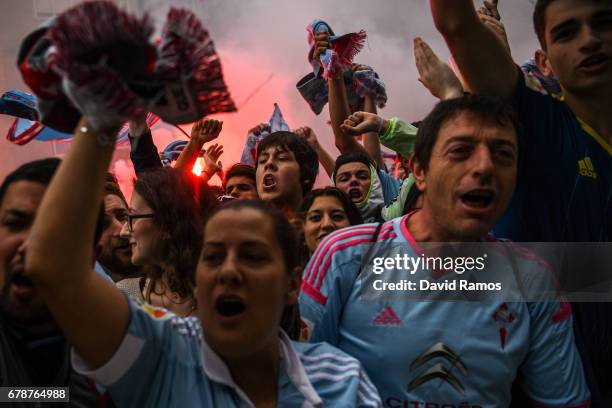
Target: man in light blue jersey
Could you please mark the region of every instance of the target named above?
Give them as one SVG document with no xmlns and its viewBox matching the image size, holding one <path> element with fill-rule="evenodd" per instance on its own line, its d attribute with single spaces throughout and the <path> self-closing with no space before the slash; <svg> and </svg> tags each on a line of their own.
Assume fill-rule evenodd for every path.
<svg viewBox="0 0 612 408">
<path fill-rule="evenodd" d="M 394 257 L 398 249 L 410 258 L 423 255 L 420 243 L 475 242 L 484 240 L 509 203 L 515 187 L 519 157 L 519 125 L 513 110 L 500 100 L 471 96 L 440 102 L 420 125 L 411 169 L 423 198 L 422 208 L 380 225 L 370 224 L 347 228 L 331 234 L 320 243 L 304 273 L 300 301 L 304 336 L 313 341 L 326 341 L 359 359 L 377 387 L 386 407 L 508 407 L 512 381 L 518 377 L 535 405 L 547 407 L 580 407 L 589 405 L 589 394 L 573 339 L 571 309 L 568 305 L 555 299 L 544 302 L 468 301 L 408 301 L 400 296 L 372 299 L 363 296 L 368 274 L 362 263 L 374 241 L 378 256 Z M 514 270 L 532 277 L 531 286 L 547 287 L 550 276 L 543 262 L 509 245 L 507 254 L 496 257 L 499 276 L 508 276 Z M 415 273 L 424 274 L 429 272 L 421 267 Z"/>
</svg>

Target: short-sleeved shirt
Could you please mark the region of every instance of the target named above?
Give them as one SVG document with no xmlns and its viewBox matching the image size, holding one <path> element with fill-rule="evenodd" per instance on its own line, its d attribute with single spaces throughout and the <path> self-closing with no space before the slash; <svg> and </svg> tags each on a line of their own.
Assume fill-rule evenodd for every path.
<svg viewBox="0 0 612 408">
<path fill-rule="evenodd" d="M 126 335 L 113 357 L 99 369 L 89 370 L 77 354 L 73 352 L 73 363 L 76 369 L 106 386 L 113 399 L 119 406 L 136 407 L 252 407 L 253 405 L 241 389 L 235 384 L 227 367 L 221 359 L 205 342 L 198 318 L 180 318 L 162 308 L 157 308 L 129 300 L 131 319 Z M 278 407 L 315 407 L 330 406 L 363 407 L 380 407 L 381 403 L 377 392 L 357 360 L 326 344 L 303 344 L 291 342 L 281 330 L 280 337 L 280 361 L 278 384 Z"/>
<path fill-rule="evenodd" d="M 496 236 L 524 242 L 609 242 L 612 238 L 612 147 L 593 129 L 577 117 L 560 97 L 549 95 L 535 78 L 521 71 L 515 92 L 514 102 L 524 129 L 524 142 L 521 146 L 521 160 L 525 165 L 520 173 L 514 197 L 508 209 L 494 230 Z"/>
<path fill-rule="evenodd" d="M 364 224 L 333 232 L 320 243 L 304 272 L 299 304 L 303 325 L 307 327 L 310 341 L 326 341 L 360 360 L 379 391 L 386 406 L 408 407 L 445 406 L 508 407 L 512 381 L 519 374 L 530 398 L 539 406 L 554 407 L 587 404 L 589 397 L 580 359 L 575 348 L 572 330 L 571 307 L 566 303 L 554 301 L 541 302 L 411 301 L 396 298 L 372 299 L 362 297 L 365 279 L 359 279 L 362 258 L 368 249 L 377 228 L 377 224 Z M 383 255 L 389 247 L 416 258 L 421 253 L 405 225 L 408 215 L 383 223 L 375 242 Z M 516 255 L 518 269 L 529 271 L 532 276 L 547 279 L 548 274 L 537 261 Z M 511 275 L 513 267 L 504 262 L 504 266 Z"/>
</svg>

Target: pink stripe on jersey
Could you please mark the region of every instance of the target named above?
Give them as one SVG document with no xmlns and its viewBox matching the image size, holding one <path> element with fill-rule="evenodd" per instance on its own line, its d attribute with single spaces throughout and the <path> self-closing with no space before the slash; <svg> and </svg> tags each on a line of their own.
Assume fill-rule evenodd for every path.
<svg viewBox="0 0 612 408">
<path fill-rule="evenodd" d="M 392 238 L 396 238 L 397 236 L 397 234 L 396 233 L 391 231 L 384 234 L 379 235 L 377 242 L 381 240 Z"/>
<path fill-rule="evenodd" d="M 393 222 L 391 221 L 389 221 L 382 226 L 380 232 L 381 234 L 385 233 L 394 229 Z"/>
<path fill-rule="evenodd" d="M 411 246 L 414 251 L 417 255 L 425 253 L 416 242 L 411 234 L 407 228 L 407 221 L 409 217 L 410 217 L 418 211 L 418 209 L 412 211 L 405 216 L 400 220 L 400 229 L 405 238 Z"/>
<path fill-rule="evenodd" d="M 415 240 L 411 233 L 408 230 L 407 225 L 407 221 L 409 217 L 416 213 L 418 210 L 417 208 L 409 213 L 400 220 L 400 229 L 405 238 L 408 242 L 417 256 L 424 255 L 425 253 Z M 444 276 L 451 273 L 451 270 L 438 270 L 436 269 L 432 271 L 432 277 L 435 279 L 439 279 Z"/>
<path fill-rule="evenodd" d="M 534 261 L 540 266 L 545 269 L 552 272 L 553 269 L 549 263 L 544 259 L 540 257 L 529 249 L 509 240 L 504 241 L 513 248 L 515 249 L 515 254 L 522 258 L 529 260 Z"/>
<path fill-rule="evenodd" d="M 374 226 L 367 226 L 363 227 L 358 227 L 352 228 L 346 231 L 342 231 L 327 237 L 320 243 L 319 247 L 315 250 L 314 257 L 310 262 L 303 280 L 308 281 L 312 284 L 316 278 L 316 274 L 323 258 L 328 252 L 331 246 L 341 240 L 364 235 L 371 236 L 377 227 Z"/>
<path fill-rule="evenodd" d="M 371 242 L 371 237 L 360 239 L 351 241 L 345 242 L 335 247 L 332 252 L 330 252 L 324 265 L 323 266 L 322 270 L 319 274 L 317 282 L 315 286 L 316 290 L 320 290 L 321 286 L 322 286 L 323 280 L 327 272 L 332 259 L 333 254 L 336 252 L 351 246 L 358 245 L 363 243 L 367 243 Z"/>
<path fill-rule="evenodd" d="M 307 282 L 302 282 L 301 289 L 303 293 L 304 293 L 321 305 L 325 305 L 327 300 L 327 297 L 326 297 L 318 290 L 313 287 Z"/>
</svg>

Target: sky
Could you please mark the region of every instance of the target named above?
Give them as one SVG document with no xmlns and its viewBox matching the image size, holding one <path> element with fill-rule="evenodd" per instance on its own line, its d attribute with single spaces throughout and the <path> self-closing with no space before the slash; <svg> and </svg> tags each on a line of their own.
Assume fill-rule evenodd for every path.
<svg viewBox="0 0 612 408">
<path fill-rule="evenodd" d="M 354 61 L 372 66 L 385 82 L 389 99 L 386 107 L 378 112 L 382 117 L 400 117 L 410 121 L 421 120 L 437 102 L 419 82 L 413 55 L 412 38 L 421 36 L 444 61 L 450 56 L 442 38 L 433 25 L 428 0 L 326 0 L 297 1 L 279 0 L 116 0 L 131 11 L 148 11 L 160 27 L 170 5 L 191 8 L 199 15 L 205 27 L 209 30 L 221 59 L 226 82 L 239 112 L 212 116 L 225 122 L 218 142 L 224 145 L 223 163 L 226 168 L 239 160 L 248 129 L 268 120 L 277 101 L 290 127 L 310 126 L 314 129 L 320 141 L 334 156 L 338 154 L 334 146 L 326 108 L 318 117 L 310 111 L 295 87 L 296 82 L 310 71 L 307 56 L 306 26 L 315 18 L 326 20 L 338 35 L 365 29 L 368 35 L 367 44 Z M 14 63 L 21 38 L 44 20 L 33 17 L 27 10 L 38 2 L 54 3 L 56 9 L 75 0 L 37 0 L 31 1 L 4 0 L 0 20 L 6 31 L 0 35 L 0 48 L 3 60 L 0 66 L 0 91 L 16 88 L 27 90 L 21 81 Z M 500 13 L 505 24 L 515 61 L 521 63 L 531 57 L 538 45 L 531 23 L 532 4 L 530 0 L 500 0 Z M 30 160 L 66 152 L 67 143 L 55 144 L 34 141 L 24 146 L 11 145 L 5 138 L 0 138 L 0 177 L 4 176 L 17 165 Z M 124 190 L 130 190 L 133 175 L 126 151 L 122 150 L 115 155 L 113 170 L 117 172 Z M 158 124 L 153 129 L 154 141 L 160 151 L 175 138 L 186 138 L 170 125 Z M 6 116 L 0 119 L 0 134 L 5 135 L 11 122 Z M 328 179 L 320 174 L 317 185 L 326 184 Z M 181 127 L 188 132 L 192 125 L 186 124 Z"/>
</svg>

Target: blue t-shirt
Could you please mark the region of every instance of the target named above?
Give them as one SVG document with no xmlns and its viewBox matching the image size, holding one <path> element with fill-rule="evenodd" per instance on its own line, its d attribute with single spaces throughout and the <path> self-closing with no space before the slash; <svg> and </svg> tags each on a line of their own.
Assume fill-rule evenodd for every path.
<svg viewBox="0 0 612 408">
<path fill-rule="evenodd" d="M 588 402 L 589 395 L 572 332 L 571 307 L 566 303 L 554 301 L 543 302 L 411 301 L 386 296 L 380 299 L 364 298 L 363 279 L 358 278 L 363 257 L 367 252 L 377 224 L 364 224 L 333 232 L 320 243 L 305 270 L 299 302 L 303 325 L 307 327 L 310 341 L 326 341 L 360 360 L 380 393 L 385 406 L 393 407 L 462 406 L 499 408 L 509 406 L 512 381 L 518 375 L 530 398 L 539 406 L 579 406 Z M 384 256 L 393 257 L 397 250 L 414 257 L 421 252 L 406 227 L 407 216 L 384 222 L 376 241 Z M 548 273 L 539 261 L 519 255 L 515 256 L 517 268 L 532 277 L 531 285 L 548 285 Z M 501 266 L 507 268 L 499 276 L 512 275 L 512 266 L 504 257 Z M 394 271 L 397 283 L 405 271 Z"/>
<path fill-rule="evenodd" d="M 97 261 L 95 261 L 94 266 L 94 271 L 105 279 L 110 282 L 114 285 L 115 283 L 112 278 L 108 275 L 104 269 L 104 267 Z"/>
<path fill-rule="evenodd" d="M 524 128 L 523 142 L 520 153 L 524 165 L 520 172 L 516 190 L 510 206 L 494 230 L 495 236 L 526 242 L 610 242 L 612 235 L 612 147 L 594 130 L 579 119 L 561 99 L 547 94 L 537 80 L 521 71 L 515 93 L 514 103 Z"/>
<path fill-rule="evenodd" d="M 240 388 L 235 384 L 227 367 L 218 355 L 210 349 L 204 340 L 200 323 L 197 318 L 180 318 L 162 308 L 153 307 L 147 304 L 139 305 L 129 299 L 131 319 L 126 335 L 114 356 L 101 368 L 90 371 L 77 354 L 73 352 L 73 363 L 76 371 L 96 380 L 106 387 L 112 399 L 118 406 L 133 407 L 253 407 L 252 403 Z M 357 360 L 325 343 L 313 344 L 291 342 L 281 330 L 280 337 L 280 360 L 278 390 L 278 407 L 321 407 L 325 406 L 360 407 L 378 407 L 382 406 L 377 392 Z"/>
<path fill-rule="evenodd" d="M 400 189 L 401 182 L 398 180 L 392 177 L 385 171 L 378 169 L 377 173 L 380 180 L 383 193 L 384 205 L 388 205 L 398 196 Z"/>
</svg>

